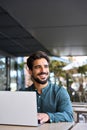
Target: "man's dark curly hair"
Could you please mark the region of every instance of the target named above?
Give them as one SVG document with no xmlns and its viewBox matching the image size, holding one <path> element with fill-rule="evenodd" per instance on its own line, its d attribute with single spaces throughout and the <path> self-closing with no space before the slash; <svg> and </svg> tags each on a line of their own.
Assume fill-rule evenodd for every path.
<svg viewBox="0 0 87 130">
<path fill-rule="evenodd" d="M 32 54 L 31 54 L 27 60 L 27 65 L 30 70 L 32 70 L 33 64 L 33 62 L 37 59 L 45 58 L 49 64 L 50 62 L 50 60 L 48 56 L 45 52 L 41 51 L 38 51 L 36 52 Z"/>
</svg>

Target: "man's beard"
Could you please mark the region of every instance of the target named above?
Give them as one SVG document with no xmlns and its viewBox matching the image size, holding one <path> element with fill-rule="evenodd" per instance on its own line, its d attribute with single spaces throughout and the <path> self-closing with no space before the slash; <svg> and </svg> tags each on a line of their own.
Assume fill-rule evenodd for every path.
<svg viewBox="0 0 87 130">
<path fill-rule="evenodd" d="M 47 83 L 47 82 L 49 78 L 49 76 L 46 78 L 48 79 L 42 80 L 38 79 L 40 78 L 35 78 L 32 74 L 32 77 L 36 82 L 40 84 L 44 84 Z M 43 74 L 43 73 L 41 73 L 37 75 Z M 48 75 L 48 73 L 44 73 L 46 74 Z"/>
</svg>

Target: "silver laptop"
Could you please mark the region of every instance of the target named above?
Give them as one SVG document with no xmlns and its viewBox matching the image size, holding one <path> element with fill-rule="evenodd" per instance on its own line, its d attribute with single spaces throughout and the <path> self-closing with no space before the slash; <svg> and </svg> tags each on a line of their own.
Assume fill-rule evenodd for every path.
<svg viewBox="0 0 87 130">
<path fill-rule="evenodd" d="M 38 126 L 37 113 L 37 105 L 36 92 L 30 92 L 18 91 L 14 92 L 6 91 L 0 91 L 0 124 L 16 125 L 20 125 L 33 126 Z"/>
</svg>

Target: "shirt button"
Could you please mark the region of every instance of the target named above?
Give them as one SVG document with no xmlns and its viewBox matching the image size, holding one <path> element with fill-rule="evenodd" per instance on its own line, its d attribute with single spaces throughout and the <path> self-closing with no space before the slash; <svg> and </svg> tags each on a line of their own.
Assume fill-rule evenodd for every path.
<svg viewBox="0 0 87 130">
<path fill-rule="evenodd" d="M 41 96 L 38 97 L 41 98 Z"/>
<path fill-rule="evenodd" d="M 40 109 L 40 107 L 37 108 Z"/>
<path fill-rule="evenodd" d="M 50 123 L 52 123 L 52 119 L 50 119 Z"/>
</svg>

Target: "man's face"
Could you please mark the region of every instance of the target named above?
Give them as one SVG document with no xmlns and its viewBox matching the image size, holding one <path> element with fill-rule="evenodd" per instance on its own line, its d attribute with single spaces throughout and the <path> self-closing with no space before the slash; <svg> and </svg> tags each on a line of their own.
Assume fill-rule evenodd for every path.
<svg viewBox="0 0 87 130">
<path fill-rule="evenodd" d="M 41 84 L 43 84 L 47 83 L 47 81 L 49 77 L 49 65 L 46 59 L 44 58 L 40 58 L 42 59 L 38 59 L 34 61 L 32 70 L 31 71 L 31 75 L 34 80 L 35 81 Z"/>
</svg>

